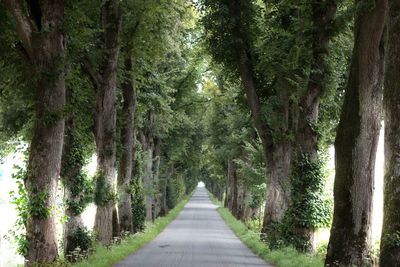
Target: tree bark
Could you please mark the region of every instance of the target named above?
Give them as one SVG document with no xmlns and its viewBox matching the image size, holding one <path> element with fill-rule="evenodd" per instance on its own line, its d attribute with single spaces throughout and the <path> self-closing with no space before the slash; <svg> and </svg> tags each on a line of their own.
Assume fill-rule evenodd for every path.
<svg viewBox="0 0 400 267">
<path fill-rule="evenodd" d="M 121 132 L 122 148 L 118 176 L 118 186 L 119 198 L 118 209 L 120 228 L 123 232 L 133 233 L 133 222 L 132 209 L 131 194 L 132 174 L 132 170 L 135 163 L 134 161 L 135 129 L 135 114 L 136 104 L 135 81 L 134 77 L 132 77 L 132 58 L 127 54 L 124 62 L 125 70 L 128 75 L 123 85 L 123 96 L 124 102 L 122 110 L 123 116 L 123 124 Z"/>
<path fill-rule="evenodd" d="M 234 173 L 233 162 L 231 158 L 229 158 L 227 162 L 227 187 L 226 202 L 226 206 L 230 212 L 231 211 L 233 213 L 234 186 Z"/>
<path fill-rule="evenodd" d="M 143 185 L 145 197 L 146 213 L 146 220 L 151 221 L 154 219 L 153 216 L 154 194 L 153 193 L 154 188 L 153 179 L 153 159 L 154 143 L 153 138 L 149 134 L 145 134 L 143 130 L 141 132 L 141 143 L 144 151 L 143 178 Z M 152 116 L 151 113 L 149 116 L 151 121 Z"/>
<path fill-rule="evenodd" d="M 32 208 L 28 217 L 26 228 L 26 233 L 28 244 L 28 252 L 26 256 L 27 264 L 32 265 L 36 263 L 47 263 L 55 261 L 58 256 L 54 210 L 56 197 L 58 179 L 60 171 L 63 141 L 64 125 L 63 111 L 65 103 L 65 47 L 64 34 L 62 30 L 64 21 L 64 1 L 44 1 L 32 3 L 28 8 L 28 13 L 20 1 L 3 0 L 3 3 L 13 16 L 16 22 L 16 31 L 29 58 L 35 78 L 35 94 L 36 98 L 35 109 L 35 117 L 28 164 L 28 172 L 25 182 L 29 203 Z M 33 12 L 33 8 L 39 13 Z"/>
<path fill-rule="evenodd" d="M 319 105 L 321 95 L 324 91 L 327 77 L 328 57 L 328 48 L 331 37 L 330 32 L 337 9 L 335 0 L 314 0 L 312 4 L 312 13 L 313 29 L 314 31 L 312 37 L 312 61 L 310 74 L 308 78 L 307 88 L 300 100 L 300 109 L 298 121 L 298 128 L 296 132 L 296 136 L 297 152 L 310 155 L 312 159 L 316 159 L 318 150 L 318 133 L 314 130 L 313 125 L 318 121 Z"/>
<path fill-rule="evenodd" d="M 239 204 L 238 180 L 237 170 L 236 165 L 234 161 L 232 161 L 232 213 L 238 220 L 239 218 L 239 209 L 238 204 Z"/>
<path fill-rule="evenodd" d="M 82 147 L 79 146 L 79 142 L 74 134 L 74 121 L 72 117 L 69 117 L 65 123 L 65 129 L 63 150 L 61 172 L 61 177 L 64 187 L 64 202 L 66 203 L 65 214 L 68 218 L 64 225 L 63 241 L 64 253 L 66 259 L 76 247 L 76 245 L 73 239 L 72 234 L 76 232 L 79 228 L 83 228 L 83 221 L 81 215 L 82 210 L 80 208 L 82 193 L 82 187 L 84 186 L 81 175 L 83 163 Z M 67 97 L 67 101 L 70 102 Z"/>
<path fill-rule="evenodd" d="M 382 101 L 383 62 L 384 58 L 383 43 L 384 28 L 387 9 L 387 0 L 376 0 L 374 7 L 362 9 L 358 11 L 355 22 L 355 43 L 343 108 L 338 128 L 335 142 L 336 160 L 336 171 L 334 189 L 334 215 L 333 222 L 326 260 L 326 266 L 372 266 L 370 250 L 371 234 L 371 215 L 374 178 L 375 159 L 380 127 L 380 120 Z M 367 5 L 368 1 L 358 1 L 358 3 Z"/>
<path fill-rule="evenodd" d="M 278 223 L 283 219 L 284 215 L 288 208 L 290 203 L 290 181 L 289 176 L 291 157 L 291 146 L 288 141 L 287 143 L 283 143 L 274 146 L 274 152 L 264 152 L 273 154 L 273 158 L 268 157 L 267 172 L 267 185 L 266 202 L 263 225 L 262 229 L 262 233 L 268 235 L 269 231 Z"/>
<path fill-rule="evenodd" d="M 121 28 L 121 19 L 120 2 L 116 0 L 107 0 L 102 2 L 101 11 L 101 16 L 103 32 L 103 39 L 105 51 L 103 57 L 103 61 L 100 71 L 100 78 L 96 92 L 96 107 L 95 132 L 97 159 L 97 170 L 98 178 L 96 190 L 99 192 L 105 189 L 98 186 L 107 188 L 107 194 L 113 195 L 115 190 L 116 162 L 116 146 L 115 142 L 116 132 L 116 93 L 117 65 L 120 48 L 119 39 Z M 95 224 L 94 229 L 97 235 L 98 240 L 104 245 L 111 245 L 113 234 L 113 211 L 115 208 L 115 204 L 113 200 L 108 199 L 102 203 L 98 203 L 95 219 Z"/>
<path fill-rule="evenodd" d="M 154 141 L 153 164 L 153 184 L 155 191 L 154 202 L 153 213 L 153 217 L 156 218 L 158 217 L 161 209 L 161 194 L 158 193 L 161 189 L 160 187 L 159 174 L 161 159 L 161 140 L 158 136 L 154 137 Z"/>
<path fill-rule="evenodd" d="M 400 206 L 400 119 L 399 115 L 400 111 L 400 42 L 400 1 L 396 0 L 389 0 L 389 14 L 387 22 L 388 32 L 388 36 L 386 50 L 386 57 L 384 97 L 383 105 L 384 109 L 385 127 L 385 164 L 384 187 L 384 214 L 380 253 L 380 267 L 389 267 L 400 266 L 400 249 L 399 245 L 400 225 L 400 214 L 398 210 Z"/>
<path fill-rule="evenodd" d="M 318 117 L 320 100 L 321 95 L 324 91 L 327 77 L 328 59 L 328 48 L 331 37 L 331 29 L 337 8 L 335 0 L 316 0 L 312 2 L 312 20 L 313 24 L 312 47 L 312 58 L 311 69 L 306 90 L 300 100 L 300 107 L 296 133 L 296 147 L 295 156 L 298 161 L 306 154 L 311 161 L 316 161 L 318 156 L 318 147 L 319 137 L 314 126 L 318 121 Z M 298 225 L 294 225 L 295 231 L 305 239 L 310 246 L 305 247 L 307 251 L 311 252 L 315 246 L 314 241 L 314 228 L 309 228 Z M 310 190 L 307 188 L 303 188 L 304 191 Z"/>
<path fill-rule="evenodd" d="M 236 26 L 233 33 L 237 39 L 236 43 L 237 63 L 239 73 L 246 96 L 257 131 L 263 145 L 263 152 L 265 157 L 265 161 L 267 169 L 266 179 L 267 189 L 266 196 L 267 200 L 262 233 L 265 234 L 272 224 L 280 222 L 290 203 L 290 185 L 289 176 L 287 171 L 290 165 L 290 156 L 291 152 L 290 147 L 287 142 L 275 143 L 272 137 L 272 130 L 263 118 L 261 111 L 260 101 L 256 91 L 254 67 L 253 62 L 247 40 L 241 35 L 240 24 L 240 4 L 236 1 L 229 1 L 229 9 L 232 17 L 238 18 L 236 21 Z"/>
<path fill-rule="evenodd" d="M 169 179 L 171 179 L 173 172 L 173 167 L 169 167 L 167 172 L 165 173 L 163 178 L 160 179 L 160 216 L 164 216 L 167 215 L 168 211 L 167 198 L 167 187 Z"/>
</svg>

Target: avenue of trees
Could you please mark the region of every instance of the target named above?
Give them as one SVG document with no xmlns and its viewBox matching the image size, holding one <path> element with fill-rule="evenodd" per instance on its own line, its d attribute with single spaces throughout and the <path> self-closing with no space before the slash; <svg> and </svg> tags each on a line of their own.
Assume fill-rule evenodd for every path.
<svg viewBox="0 0 400 267">
<path fill-rule="evenodd" d="M 11 195 L 19 216 L 13 236 L 28 265 L 54 263 L 62 256 L 73 263 L 76 250 L 89 252 L 93 247 L 93 239 L 105 246 L 113 245 L 115 240 L 144 230 L 147 223 L 163 216 L 196 187 L 198 181 L 204 181 L 208 190 L 228 208 L 235 217 L 261 233 L 259 237 L 273 249 L 291 246 L 303 253 L 316 253 L 315 235 L 318 228 L 330 228 L 330 239 L 323 257 L 327 266 L 371 266 L 378 262 L 381 267 L 400 266 L 400 87 L 400 0 L 281 0 L 201 0 L 192 2 L 184 0 L 29 0 L 0 0 L 0 157 L 17 152 L 25 154 L 25 165 L 15 171 L 14 178 L 19 190 Z M 371 236 L 375 162 L 381 124 L 385 134 L 384 215 L 379 257 L 374 256 Z M 328 148 L 335 147 L 335 170 L 333 198 L 326 186 Z M 90 203 L 96 204 L 94 229 L 86 229 L 81 215 Z M 56 214 L 61 208 L 64 219 L 62 241 L 57 239 Z M 87 166 L 94 154 L 97 161 L 95 176 L 88 175 Z"/>
</svg>

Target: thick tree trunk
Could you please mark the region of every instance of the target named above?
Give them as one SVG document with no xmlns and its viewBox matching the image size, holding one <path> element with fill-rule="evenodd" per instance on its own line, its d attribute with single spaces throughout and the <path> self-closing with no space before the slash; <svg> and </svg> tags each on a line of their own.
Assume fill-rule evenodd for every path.
<svg viewBox="0 0 400 267">
<path fill-rule="evenodd" d="M 244 186 L 239 184 L 238 187 L 237 192 L 238 190 L 237 207 L 237 218 L 240 220 L 245 221 L 246 219 L 246 214 L 247 208 L 246 201 L 247 197 L 247 193 L 244 187 L 242 187 Z"/>
<path fill-rule="evenodd" d="M 227 203 L 226 207 L 233 213 L 234 201 L 234 170 L 233 163 L 232 159 L 229 158 L 227 162 L 227 191 L 226 200 L 227 198 L 226 205 Z"/>
<path fill-rule="evenodd" d="M 228 159 L 227 166 L 227 200 L 228 208 L 235 217 L 239 219 L 239 187 L 238 180 L 237 169 L 236 165 L 233 159 Z"/>
<path fill-rule="evenodd" d="M 167 198 L 167 188 L 169 177 L 172 177 L 172 167 L 171 170 L 168 171 L 160 181 L 160 216 L 164 216 L 168 213 Z"/>
<path fill-rule="evenodd" d="M 121 132 L 121 137 L 122 143 L 121 156 L 118 175 L 118 186 L 119 198 L 118 209 L 120 228 L 123 232 L 133 233 L 133 224 L 131 194 L 132 172 L 133 165 L 135 164 L 134 159 L 134 146 L 135 142 L 134 138 L 135 126 L 135 113 L 136 105 L 135 82 L 134 78 L 130 77 L 132 73 L 132 61 L 131 57 L 127 55 L 125 61 L 125 70 L 129 77 L 124 81 L 123 88 L 123 96 L 124 102 L 122 112 L 124 117 L 123 120 L 123 124 Z"/>
<path fill-rule="evenodd" d="M 312 17 L 314 30 L 312 38 L 312 58 L 311 71 L 308 80 L 307 88 L 300 100 L 300 109 L 298 121 L 298 128 L 296 132 L 296 136 L 297 152 L 310 155 L 312 159 L 317 159 L 318 139 L 318 133 L 314 130 L 313 126 L 318 120 L 320 96 L 324 92 L 327 77 L 328 59 L 328 48 L 331 37 L 330 32 L 336 12 L 336 0 L 314 0 L 312 4 Z"/>
<path fill-rule="evenodd" d="M 355 23 L 355 44 L 344 104 L 335 142 L 336 160 L 336 171 L 334 189 L 334 215 L 326 261 L 326 266 L 371 266 L 370 248 L 372 199 L 374 180 L 375 159 L 379 133 L 382 97 L 383 65 L 384 56 L 383 45 L 383 37 L 387 6 L 387 0 L 377 0 L 372 8 L 366 8 L 358 11 Z"/>
<path fill-rule="evenodd" d="M 97 199 L 97 208 L 94 229 L 97 235 L 98 240 L 104 245 L 110 245 L 113 237 L 113 211 L 115 208 L 115 202 L 116 150 L 115 138 L 116 136 L 116 91 L 117 65 L 120 47 L 119 38 L 121 27 L 121 16 L 119 0 L 107 0 L 102 2 L 101 13 L 105 50 L 104 57 L 104 61 L 101 68 L 101 76 L 98 82 L 98 87 L 96 93 L 96 109 L 95 130 L 97 161 L 97 183 L 96 187 L 97 195 L 101 200 Z"/>
<path fill-rule="evenodd" d="M 290 200 L 290 181 L 289 177 L 291 154 L 291 145 L 288 143 L 282 143 L 274 146 L 274 151 L 269 151 L 264 153 L 273 153 L 273 158 L 268 157 L 267 174 L 268 179 L 267 184 L 267 189 L 265 209 L 262 233 L 267 235 L 277 223 L 281 222 L 282 219 L 289 206 Z"/>
<path fill-rule="evenodd" d="M 236 48 L 238 69 L 245 92 L 248 104 L 259 136 L 263 145 L 263 149 L 267 171 L 266 177 L 267 189 L 266 195 L 267 201 L 262 233 L 266 234 L 271 225 L 280 221 L 289 206 L 290 200 L 290 184 L 288 172 L 290 165 L 290 146 L 286 143 L 274 143 L 272 136 L 272 130 L 266 122 L 261 113 L 261 107 L 259 97 L 256 91 L 254 68 L 252 59 L 249 50 L 247 41 L 241 34 L 239 21 L 237 23 L 234 34 L 239 41 L 237 41 L 237 50 Z M 235 1 L 230 1 L 229 10 L 233 17 L 240 17 L 240 4 Z"/>
<path fill-rule="evenodd" d="M 315 129 L 314 125 L 318 122 L 319 105 L 321 95 L 324 91 L 327 77 L 328 59 L 328 48 L 331 37 L 331 29 L 336 12 L 336 0 L 314 0 L 312 3 L 312 20 L 314 29 L 312 37 L 312 61 L 310 74 L 308 78 L 308 83 L 307 88 L 300 100 L 300 107 L 296 135 L 296 150 L 294 154 L 297 160 L 301 160 L 305 155 L 312 161 L 316 161 L 318 156 L 318 134 Z M 296 232 L 310 245 L 306 247 L 306 251 L 312 251 L 315 246 L 314 241 L 314 228 L 309 228 L 299 225 L 294 225 Z M 308 204 L 313 205 L 314 203 L 306 201 L 304 204 Z M 303 188 L 305 194 L 310 188 Z M 304 208 L 308 210 L 314 210 L 311 208 Z"/>
<path fill-rule="evenodd" d="M 16 30 L 32 66 L 35 77 L 36 96 L 35 119 L 28 163 L 28 174 L 25 181 L 29 202 L 32 208 L 28 217 L 26 228 L 26 234 L 28 243 L 27 264 L 32 265 L 36 263 L 46 263 L 55 261 L 58 257 L 55 220 L 55 204 L 58 178 L 60 173 L 64 127 L 63 111 L 65 103 L 65 53 L 63 29 L 64 15 L 64 1 L 44 1 L 32 3 L 29 7 L 29 16 L 25 11 L 24 6 L 18 1 L 5 0 L 3 3 L 13 16 L 16 22 Z"/>
<path fill-rule="evenodd" d="M 65 259 L 69 259 L 72 251 L 76 248 L 76 243 L 72 235 L 80 228 L 84 227 L 81 215 L 82 210 L 81 204 L 82 190 L 85 185 L 81 174 L 84 161 L 83 162 L 82 148 L 79 143 L 74 134 L 74 125 L 73 118 L 68 118 L 65 123 L 65 130 L 61 171 L 61 177 L 64 187 L 64 202 L 66 203 L 65 214 L 68 218 L 64 225 L 63 242 Z"/>
<path fill-rule="evenodd" d="M 400 204 L 400 119 L 400 56 L 400 1 L 396 0 L 389 0 L 388 33 L 386 58 L 384 98 L 385 134 L 385 158 L 384 203 L 384 215 L 380 253 L 380 267 L 391 267 L 400 266 L 400 248 L 399 244 L 400 222 L 400 214 L 399 210 Z"/>
<path fill-rule="evenodd" d="M 238 191 L 238 178 L 237 174 L 236 165 L 234 161 L 232 161 L 232 202 L 232 213 L 235 217 L 239 219 L 238 212 L 239 212 L 238 208 L 238 196 L 239 198 Z"/>
</svg>

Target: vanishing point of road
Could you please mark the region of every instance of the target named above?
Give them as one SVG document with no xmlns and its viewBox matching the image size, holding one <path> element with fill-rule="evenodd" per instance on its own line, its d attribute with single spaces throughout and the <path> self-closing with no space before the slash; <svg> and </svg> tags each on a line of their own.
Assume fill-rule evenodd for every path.
<svg viewBox="0 0 400 267">
<path fill-rule="evenodd" d="M 216 209 L 217 207 L 211 203 L 205 188 L 198 187 L 190 200 L 175 220 L 167 226 L 167 228 L 152 241 L 148 244 L 121 262 L 115 265 L 115 267 L 200 267 L 242 267 L 246 266 L 251 267 L 272 267 L 254 254 L 239 240 L 222 219 Z"/>
</svg>

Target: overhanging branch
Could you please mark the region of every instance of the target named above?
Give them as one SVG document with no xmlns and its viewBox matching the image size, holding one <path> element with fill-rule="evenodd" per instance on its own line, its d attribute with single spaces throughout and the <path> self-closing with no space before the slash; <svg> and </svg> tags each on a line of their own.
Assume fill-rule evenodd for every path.
<svg viewBox="0 0 400 267">
<path fill-rule="evenodd" d="M 33 58 L 33 52 L 31 39 L 34 28 L 28 17 L 24 11 L 23 6 L 20 0 L 3 0 L 2 2 L 12 15 L 16 22 L 16 30 L 18 35 L 21 40 L 23 46 L 31 61 Z"/>
</svg>

